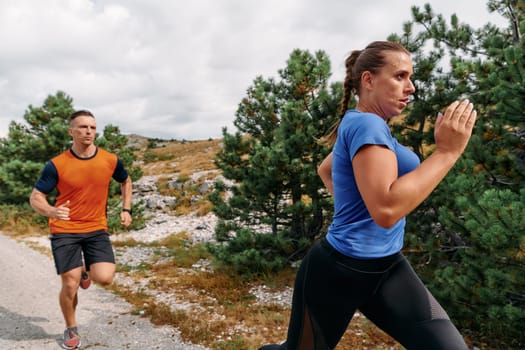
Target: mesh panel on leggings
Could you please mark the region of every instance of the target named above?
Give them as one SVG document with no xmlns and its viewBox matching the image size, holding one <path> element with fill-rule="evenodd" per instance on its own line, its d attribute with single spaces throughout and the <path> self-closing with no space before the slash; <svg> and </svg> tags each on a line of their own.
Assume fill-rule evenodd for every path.
<svg viewBox="0 0 525 350">
<path fill-rule="evenodd" d="M 431 293 L 430 293 L 427 288 L 427 292 L 431 309 L 431 315 L 432 319 L 449 319 L 449 317 L 445 310 L 443 308 L 437 301 Z"/>
<path fill-rule="evenodd" d="M 311 321 L 309 312 L 307 307 L 305 307 L 303 319 L 304 323 L 303 324 L 303 328 L 301 334 L 301 338 L 299 342 L 299 350 L 315 350 L 314 345 L 314 333 Z"/>
<path fill-rule="evenodd" d="M 309 312 L 307 307 L 305 307 L 303 328 L 300 341 L 299 348 L 301 350 L 330 350 L 325 340 L 322 332 L 316 321 L 313 317 Z"/>
</svg>

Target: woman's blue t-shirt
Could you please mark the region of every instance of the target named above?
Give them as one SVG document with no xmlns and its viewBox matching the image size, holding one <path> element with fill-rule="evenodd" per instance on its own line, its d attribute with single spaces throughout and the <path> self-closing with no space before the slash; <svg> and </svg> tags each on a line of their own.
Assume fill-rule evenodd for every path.
<svg viewBox="0 0 525 350">
<path fill-rule="evenodd" d="M 382 145 L 393 151 L 397 157 L 399 177 L 415 169 L 420 162 L 416 154 L 398 142 L 392 135 L 386 121 L 377 115 L 370 113 L 365 113 L 355 110 L 349 110 L 345 115 L 339 126 L 337 139 L 333 149 L 332 162 L 332 178 L 334 190 L 334 216 L 326 237 L 329 243 L 338 251 L 348 256 L 364 259 L 378 258 L 394 254 L 400 251 L 403 245 L 405 218 L 401 219 L 391 227 L 386 229 L 376 224 L 369 213 L 357 187 L 352 164 L 352 160 L 363 145 Z"/>
</svg>

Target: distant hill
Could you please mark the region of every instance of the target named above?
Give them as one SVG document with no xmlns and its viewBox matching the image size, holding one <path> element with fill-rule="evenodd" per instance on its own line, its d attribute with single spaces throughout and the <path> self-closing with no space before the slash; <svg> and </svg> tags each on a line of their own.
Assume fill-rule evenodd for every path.
<svg viewBox="0 0 525 350">
<path fill-rule="evenodd" d="M 125 135 L 128 139 L 128 146 L 134 149 L 141 168 L 145 175 L 156 175 L 176 173 L 189 176 L 197 172 L 213 170 L 217 169 L 214 163 L 215 155 L 222 147 L 222 139 L 214 139 L 195 141 L 165 140 L 154 138 L 150 138 L 135 134 Z"/>
<path fill-rule="evenodd" d="M 150 138 L 135 134 L 130 134 L 128 135 L 124 135 L 127 137 L 128 141 L 128 146 L 133 148 L 136 149 L 145 149 L 150 139 Z"/>
</svg>

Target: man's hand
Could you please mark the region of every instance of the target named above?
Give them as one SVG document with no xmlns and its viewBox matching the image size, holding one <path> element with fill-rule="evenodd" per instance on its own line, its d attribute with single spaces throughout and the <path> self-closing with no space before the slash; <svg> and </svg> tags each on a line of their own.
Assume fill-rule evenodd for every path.
<svg viewBox="0 0 525 350">
<path fill-rule="evenodd" d="M 70 215 L 70 208 L 69 210 L 70 201 L 68 200 L 67 202 L 55 208 L 55 214 L 54 216 L 56 219 L 68 221 L 70 220 L 69 213 Z"/>
<path fill-rule="evenodd" d="M 132 218 L 130 213 L 126 211 L 122 211 L 120 214 L 121 224 L 122 225 L 126 227 L 130 225 L 132 221 Z"/>
</svg>

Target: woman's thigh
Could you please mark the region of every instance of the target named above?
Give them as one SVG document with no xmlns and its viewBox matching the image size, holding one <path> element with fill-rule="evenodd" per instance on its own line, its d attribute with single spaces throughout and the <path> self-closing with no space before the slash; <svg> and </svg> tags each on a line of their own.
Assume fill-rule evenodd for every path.
<svg viewBox="0 0 525 350">
<path fill-rule="evenodd" d="M 315 245 L 305 259 L 297 275 L 292 310 L 292 317 L 289 332 L 288 343 L 290 349 L 310 349 L 305 344 L 315 342 L 315 346 L 311 349 L 330 349 L 335 347 L 344 333 L 357 308 L 367 300 L 377 287 L 383 272 L 374 265 L 366 264 L 344 256 L 323 242 Z"/>
<path fill-rule="evenodd" d="M 372 298 L 360 308 L 364 315 L 408 349 L 444 349 L 451 350 L 468 348 L 460 334 L 449 319 L 448 315 L 424 285 L 406 259 L 405 257 L 391 268 L 389 272 Z"/>
</svg>

